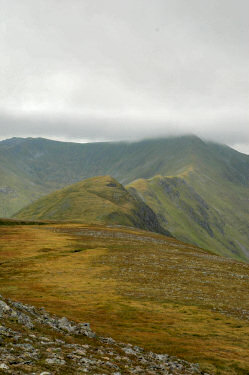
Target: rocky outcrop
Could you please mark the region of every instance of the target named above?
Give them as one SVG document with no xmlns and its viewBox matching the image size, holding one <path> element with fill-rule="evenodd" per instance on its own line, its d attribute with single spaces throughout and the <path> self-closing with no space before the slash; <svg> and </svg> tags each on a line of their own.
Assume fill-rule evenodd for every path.
<svg viewBox="0 0 249 375">
<path fill-rule="evenodd" d="M 97 336 L 91 329 L 89 323 L 78 323 L 69 320 L 65 317 L 57 317 L 46 312 L 43 308 L 39 309 L 31 306 L 5 299 L 0 296 L 0 374 L 13 374 L 17 375 L 30 374 L 36 375 L 69 374 L 79 374 L 83 373 L 96 374 L 111 374 L 115 375 L 130 374 L 171 375 L 190 374 L 204 374 L 199 368 L 198 364 L 192 364 L 168 355 L 148 352 L 138 346 L 117 342 L 111 338 Z"/>
</svg>

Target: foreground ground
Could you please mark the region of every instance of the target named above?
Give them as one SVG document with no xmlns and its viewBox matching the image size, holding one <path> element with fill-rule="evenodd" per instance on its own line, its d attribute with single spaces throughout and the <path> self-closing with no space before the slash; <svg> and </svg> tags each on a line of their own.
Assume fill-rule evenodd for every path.
<svg viewBox="0 0 249 375">
<path fill-rule="evenodd" d="M 1 293 L 7 297 L 37 306 L 43 306 L 50 312 L 79 321 L 88 321 L 98 334 L 145 347 L 149 350 L 167 353 L 192 362 L 198 362 L 204 371 L 215 374 L 249 374 L 249 301 L 248 297 L 249 283 L 249 265 L 220 257 L 170 238 L 142 231 L 130 229 L 66 224 L 62 225 L 53 224 L 40 226 L 0 225 L 0 273 Z"/>
<path fill-rule="evenodd" d="M 66 318 L 48 314 L 44 309 L 37 309 L 32 306 L 9 300 L 4 300 L 0 295 L 0 314 L 1 322 L 0 333 L 1 337 L 0 356 L 0 373 L 19 375 L 29 374 L 36 375 L 63 375 L 87 373 L 93 375 L 135 375 L 139 374 L 158 375 L 197 375 L 203 374 L 198 364 L 192 364 L 168 355 L 146 352 L 143 348 L 96 335 L 91 329 L 88 323 L 77 323 Z"/>
</svg>

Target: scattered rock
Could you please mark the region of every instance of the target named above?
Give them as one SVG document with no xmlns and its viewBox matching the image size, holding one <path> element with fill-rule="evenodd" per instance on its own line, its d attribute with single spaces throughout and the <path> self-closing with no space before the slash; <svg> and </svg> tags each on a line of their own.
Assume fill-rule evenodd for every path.
<svg viewBox="0 0 249 375">
<path fill-rule="evenodd" d="M 0 295 L 0 315 L 1 319 L 0 332 L 0 372 L 5 372 L 9 374 L 22 375 L 29 373 L 35 375 L 56 375 L 62 373 L 60 372 L 74 374 L 87 373 L 103 375 L 141 375 L 145 374 L 156 375 L 187 375 L 202 374 L 198 364 L 192 364 L 168 355 L 148 352 L 138 346 L 118 342 L 108 337 L 98 337 L 91 329 L 89 323 L 77 323 L 65 317 L 59 317 L 47 313 L 44 308 L 38 309 L 32 306 L 9 300 L 4 300 Z"/>
</svg>

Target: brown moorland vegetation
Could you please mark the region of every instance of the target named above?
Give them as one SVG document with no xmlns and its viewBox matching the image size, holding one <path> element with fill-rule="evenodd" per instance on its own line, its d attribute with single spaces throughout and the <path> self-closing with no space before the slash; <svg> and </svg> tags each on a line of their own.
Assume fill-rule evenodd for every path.
<svg viewBox="0 0 249 375">
<path fill-rule="evenodd" d="M 92 327 L 97 333 L 120 340 L 140 345 L 157 352 L 165 352 L 193 362 L 199 362 L 203 369 L 214 374 L 249 374 L 249 345 L 248 341 L 249 329 L 249 301 L 248 297 L 249 283 L 249 265 L 214 255 L 198 248 L 161 235 L 123 227 L 90 226 L 78 224 L 50 224 L 41 226 L 31 225 L 0 225 L 0 271 L 1 293 L 7 297 L 37 306 L 43 306 L 52 313 L 80 321 L 89 321 Z"/>
</svg>

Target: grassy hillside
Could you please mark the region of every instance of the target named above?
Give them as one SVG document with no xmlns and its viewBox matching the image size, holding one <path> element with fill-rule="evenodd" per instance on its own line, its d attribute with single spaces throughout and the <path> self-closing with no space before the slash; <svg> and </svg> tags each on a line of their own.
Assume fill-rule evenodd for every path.
<svg viewBox="0 0 249 375">
<path fill-rule="evenodd" d="M 27 177 L 23 174 L 22 170 L 18 170 L 14 164 L 13 169 L 8 161 L 1 160 L 0 169 L 0 209 L 1 217 L 9 217 L 11 213 L 16 211 L 22 207 L 37 199 L 46 193 L 46 189 L 39 184 L 34 183 Z"/>
<path fill-rule="evenodd" d="M 77 224 L 51 225 L 45 226 L 0 226 L 0 248 L 1 266 L 0 270 L 1 292 L 4 296 L 37 306 L 45 306 L 48 311 L 79 321 L 89 321 L 94 332 L 106 336 L 110 336 L 118 340 L 142 346 L 149 350 L 168 353 L 193 362 L 199 362 L 203 371 L 218 375 L 246 375 L 249 371 L 248 342 L 249 328 L 248 324 L 249 314 L 248 290 L 249 286 L 249 265 L 221 257 L 168 237 L 139 230 Z"/>
<path fill-rule="evenodd" d="M 156 214 L 161 225 L 169 230 L 178 239 L 195 244 L 203 248 L 210 249 L 219 254 L 237 259 L 249 260 L 247 211 L 244 213 L 243 202 L 235 202 L 241 198 L 235 197 L 229 201 L 229 196 L 224 186 L 223 190 L 224 194 L 217 197 L 213 189 L 212 182 L 210 182 L 207 189 L 204 188 L 201 196 L 201 181 L 198 180 L 201 176 L 192 177 L 192 185 L 188 182 L 191 178 L 187 173 L 182 177 L 170 177 L 156 176 L 150 179 L 139 179 L 135 181 L 127 186 L 128 190 L 134 195 L 145 201 L 153 210 Z M 232 215 L 230 206 L 232 201 L 236 209 Z M 245 197 L 248 195 L 245 189 Z M 194 170 L 189 173 L 193 174 Z M 196 189 L 192 188 L 196 185 Z"/>
<path fill-rule="evenodd" d="M 138 198 L 134 198 L 123 186 L 110 176 L 103 176 L 88 179 L 52 193 L 42 198 L 23 209 L 15 216 L 19 219 L 34 220 L 78 221 L 85 223 L 97 223 L 116 224 L 128 226 L 132 226 L 157 232 L 168 234 L 167 229 L 163 230 L 158 221 L 156 216 L 153 212 L 143 201 Z"/>
<path fill-rule="evenodd" d="M 200 208 L 196 208 L 195 198 L 190 198 L 183 185 L 178 183 L 179 193 L 184 204 L 184 210 L 176 201 L 171 202 L 167 196 L 162 197 L 162 191 L 160 201 L 165 211 L 160 210 L 162 225 L 170 210 L 173 218 L 179 220 L 183 217 L 184 223 L 171 221 L 172 234 L 202 246 L 211 248 L 217 252 L 242 259 L 249 259 L 249 156 L 240 153 L 226 146 L 205 142 L 194 136 L 186 136 L 174 138 L 159 139 L 130 143 L 103 143 L 79 144 L 53 141 L 42 139 L 16 139 L 0 142 L 0 216 L 9 217 L 29 203 L 46 194 L 81 180 L 94 176 L 111 175 L 123 184 L 131 184 L 137 191 L 138 185 L 136 181 L 134 186 L 133 181 L 140 179 L 150 179 L 158 175 L 165 177 L 176 177 L 187 184 L 188 189 L 194 189 L 208 207 L 203 212 L 199 212 Z M 158 212 L 158 203 L 146 194 L 143 198 L 147 204 Z M 159 190 L 154 183 L 148 182 L 146 190 L 150 191 L 152 186 Z M 190 234 L 183 232 L 184 227 L 190 229 Z M 178 213 L 172 212 L 179 209 Z M 194 207 L 190 207 L 193 202 Z M 203 226 L 207 225 L 206 230 Z"/>
<path fill-rule="evenodd" d="M 53 141 L 39 138 L 14 139 L 0 142 L 0 190 L 2 205 L 0 216 L 10 216 L 29 202 L 34 201 L 37 197 L 65 186 L 90 177 L 106 175 L 111 175 L 121 183 L 128 183 L 138 178 L 149 178 L 158 174 L 175 176 L 198 162 L 205 169 L 215 169 L 222 178 L 229 181 L 232 179 L 235 183 L 243 184 L 248 186 L 249 180 L 249 156 L 241 154 L 229 148 L 204 142 L 193 136 L 182 137 L 127 143 L 123 142 L 82 144 Z M 15 201 L 11 203 L 14 193 L 16 197 Z"/>
</svg>

